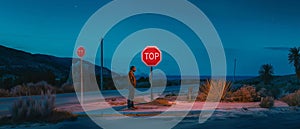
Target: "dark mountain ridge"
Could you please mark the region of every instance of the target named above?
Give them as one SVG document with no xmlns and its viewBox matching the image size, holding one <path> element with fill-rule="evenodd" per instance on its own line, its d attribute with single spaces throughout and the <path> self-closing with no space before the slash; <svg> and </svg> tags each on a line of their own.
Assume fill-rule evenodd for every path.
<svg viewBox="0 0 300 129">
<path fill-rule="evenodd" d="M 0 88 L 8 89 L 16 85 L 25 83 L 42 81 L 46 81 L 50 84 L 54 85 L 59 86 L 66 81 L 71 78 L 72 60 L 74 64 L 80 59 L 67 58 L 55 57 L 55 56 L 39 54 L 33 54 L 23 51 L 10 48 L 0 45 Z M 91 63 L 83 61 L 85 65 L 90 65 L 95 67 L 95 72 L 96 76 L 100 76 L 100 67 Z M 111 77 L 111 72 L 108 68 L 103 68 L 104 77 Z"/>
</svg>

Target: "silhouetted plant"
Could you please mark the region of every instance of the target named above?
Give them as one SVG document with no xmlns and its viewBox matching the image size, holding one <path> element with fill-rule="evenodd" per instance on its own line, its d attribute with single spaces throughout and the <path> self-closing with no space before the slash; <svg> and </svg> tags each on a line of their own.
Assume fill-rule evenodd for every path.
<svg viewBox="0 0 300 129">
<path fill-rule="evenodd" d="M 263 65 L 262 65 L 259 71 L 259 74 L 261 78 L 264 82 L 266 84 L 270 84 L 271 79 L 272 80 L 274 72 L 273 66 L 270 64 L 265 64 Z"/>
<path fill-rule="evenodd" d="M 289 63 L 294 65 L 296 74 L 299 80 L 300 78 L 300 47 L 296 48 L 298 47 L 293 47 L 295 48 L 290 48 L 288 56 Z"/>
</svg>

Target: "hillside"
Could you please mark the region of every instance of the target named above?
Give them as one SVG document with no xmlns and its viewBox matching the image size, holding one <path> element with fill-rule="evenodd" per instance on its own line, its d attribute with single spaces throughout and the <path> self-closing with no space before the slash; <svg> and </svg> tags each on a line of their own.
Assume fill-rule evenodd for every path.
<svg viewBox="0 0 300 129">
<path fill-rule="evenodd" d="M 47 55 L 37 54 L 33 54 L 26 52 L 6 47 L 0 45 L 0 88 L 4 88 L 7 89 L 13 86 L 24 83 L 32 82 L 36 82 L 44 80 L 53 85 L 59 86 L 63 83 L 68 80 L 70 76 L 70 72 L 72 64 L 72 58 L 63 58 Z M 104 67 L 104 77 L 111 77 L 111 71 Z M 100 66 L 95 66 L 96 75 L 100 75 Z M 84 64 L 94 66 L 90 63 L 86 62 Z"/>
<path fill-rule="evenodd" d="M 271 84 L 278 84 L 276 85 L 280 84 L 281 85 L 288 84 L 292 85 L 293 84 L 298 84 L 299 82 L 299 81 L 296 75 L 295 74 L 291 74 L 291 75 L 273 76 L 273 79 L 271 80 Z M 253 84 L 255 85 L 257 84 L 261 84 L 263 83 L 262 79 L 258 76 L 259 77 L 248 78 L 250 79 L 239 80 L 234 83 L 239 84 L 251 84 L 249 85 Z"/>
</svg>

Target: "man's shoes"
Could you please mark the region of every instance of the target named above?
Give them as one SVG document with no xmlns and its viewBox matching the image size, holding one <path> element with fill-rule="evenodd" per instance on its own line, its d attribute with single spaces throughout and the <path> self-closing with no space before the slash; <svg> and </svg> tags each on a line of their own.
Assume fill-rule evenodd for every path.
<svg viewBox="0 0 300 129">
<path fill-rule="evenodd" d="M 138 109 L 138 108 L 134 106 L 132 107 L 127 108 L 130 110 L 134 110 Z"/>
<path fill-rule="evenodd" d="M 131 110 L 135 110 L 137 108 L 131 107 L 127 109 Z"/>
</svg>

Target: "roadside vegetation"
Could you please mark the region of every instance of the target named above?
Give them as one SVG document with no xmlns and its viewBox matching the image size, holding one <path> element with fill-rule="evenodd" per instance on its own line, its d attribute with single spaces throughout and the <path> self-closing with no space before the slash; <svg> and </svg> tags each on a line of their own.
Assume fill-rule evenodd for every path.
<svg viewBox="0 0 300 129">
<path fill-rule="evenodd" d="M 281 98 L 281 100 L 288 104 L 290 106 L 298 106 L 299 108 L 300 104 L 300 90 L 298 90 L 293 93 L 287 95 Z"/>
<path fill-rule="evenodd" d="M 59 111 L 55 109 L 55 98 L 56 98 L 54 94 L 53 95 L 49 89 L 45 92 L 41 91 L 41 96 L 38 98 L 33 98 L 32 96 L 20 97 L 19 100 L 15 101 L 12 105 L 10 109 L 10 114 L 11 115 L 0 118 L 0 125 L 15 124 L 20 124 L 29 122 L 42 123 L 55 123 L 60 122 L 66 120 L 76 120 L 77 116 L 72 114 L 72 113 L 65 111 Z"/>
<path fill-rule="evenodd" d="M 213 93 L 215 91 L 209 91 L 215 87 L 220 87 L 216 89 L 222 89 L 217 92 L 223 94 L 214 96 L 219 96 L 221 101 L 226 102 L 260 102 L 260 107 L 265 108 L 270 108 L 274 106 L 274 101 L 278 100 L 282 101 L 286 103 L 290 106 L 300 106 L 300 47 L 294 47 L 289 50 L 288 59 L 289 63 L 294 66 L 296 75 L 280 76 L 274 76 L 274 67 L 270 64 L 263 64 L 258 71 L 259 77 L 246 80 L 237 81 L 233 83 L 229 82 L 221 82 L 218 80 L 208 80 L 200 86 L 199 92 L 197 98 L 198 101 L 206 101 L 208 98 L 208 93 L 211 92 Z"/>
<path fill-rule="evenodd" d="M 199 92 L 197 98 L 198 101 L 206 101 L 207 97 L 209 92 L 212 92 L 213 96 L 220 96 L 220 100 L 224 102 L 256 102 L 260 101 L 260 95 L 253 86 L 250 86 L 246 85 L 241 87 L 237 89 L 233 89 L 232 86 L 232 82 L 227 81 L 211 80 L 207 80 L 206 83 L 202 84 L 200 87 Z M 211 87 L 218 87 L 219 91 L 218 91 L 213 92 L 209 90 L 213 88 Z M 213 93 L 223 93 L 220 95 L 216 95 Z"/>
<path fill-rule="evenodd" d="M 66 83 L 60 88 L 53 86 L 49 84 L 45 81 L 39 81 L 41 82 L 33 83 L 29 83 L 15 86 L 10 89 L 0 89 L 0 97 L 13 97 L 24 96 L 37 95 L 41 95 L 41 91 L 45 93 L 48 91 L 51 91 L 52 94 L 63 93 L 67 93 L 74 92 L 74 88 L 72 84 L 68 84 Z"/>
</svg>

